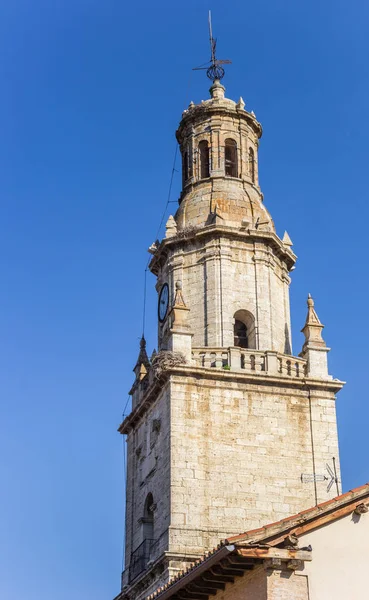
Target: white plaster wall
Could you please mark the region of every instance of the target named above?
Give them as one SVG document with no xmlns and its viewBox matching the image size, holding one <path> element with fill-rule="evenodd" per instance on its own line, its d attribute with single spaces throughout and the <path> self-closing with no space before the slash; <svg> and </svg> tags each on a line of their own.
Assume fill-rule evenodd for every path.
<svg viewBox="0 0 369 600">
<path fill-rule="evenodd" d="M 304 575 L 308 575 L 309 589 L 309 600 L 368 600 L 369 596 L 368 575 L 369 553 L 369 513 L 360 516 L 352 514 L 312 532 L 300 537 L 300 546 L 311 544 L 313 552 L 313 560 L 309 563 L 305 563 Z"/>
</svg>

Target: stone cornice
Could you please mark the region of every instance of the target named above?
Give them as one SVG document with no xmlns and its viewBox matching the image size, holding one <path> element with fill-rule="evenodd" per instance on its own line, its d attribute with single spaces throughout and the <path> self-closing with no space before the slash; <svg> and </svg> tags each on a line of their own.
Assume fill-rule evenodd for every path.
<svg viewBox="0 0 369 600">
<path fill-rule="evenodd" d="M 216 224 L 200 228 L 185 237 L 176 236 L 163 239 L 151 261 L 149 267 L 152 273 L 157 275 L 160 267 L 160 264 L 166 260 L 168 249 L 180 247 L 187 244 L 190 240 L 213 237 L 227 237 L 243 241 L 254 242 L 263 242 L 267 241 L 269 244 L 286 263 L 289 271 L 296 262 L 297 257 L 289 247 L 285 246 L 280 238 L 273 232 L 253 229 L 245 230 L 238 229 L 222 225 Z"/>
<path fill-rule="evenodd" d="M 282 375 L 273 375 L 263 372 L 257 372 L 229 371 L 215 368 L 197 367 L 189 365 L 183 365 L 169 368 L 161 375 L 160 379 L 155 379 L 153 383 L 148 389 L 141 401 L 132 411 L 120 425 L 118 431 L 122 434 L 128 434 L 130 431 L 145 414 L 149 408 L 156 400 L 159 394 L 172 376 L 176 376 L 192 378 L 198 382 L 200 380 L 216 380 L 227 383 L 236 382 L 260 386 L 278 386 L 294 390 L 318 390 L 336 393 L 341 390 L 345 382 L 335 379 L 327 379 L 327 380 L 304 377 L 291 379 L 290 377 Z"/>
<path fill-rule="evenodd" d="M 201 122 L 210 117 L 217 116 L 223 117 L 228 116 L 235 118 L 241 119 L 249 125 L 253 130 L 259 139 L 262 135 L 262 127 L 253 114 L 243 109 L 238 108 L 232 100 L 227 99 L 220 101 L 208 100 L 200 104 L 194 106 L 185 111 L 182 116 L 182 119 L 176 133 L 177 140 L 181 144 L 185 129 L 195 123 Z"/>
<path fill-rule="evenodd" d="M 183 187 L 177 204 L 181 205 L 189 194 L 195 190 L 199 193 L 199 187 L 201 189 L 210 184 L 214 185 L 214 182 L 221 180 L 228 182 L 233 182 L 239 186 L 247 193 L 247 188 L 254 190 L 259 197 L 260 202 L 263 202 L 264 197 L 259 186 L 253 182 L 248 174 L 244 174 L 243 177 L 233 177 L 228 175 L 224 175 L 224 173 L 214 172 L 207 178 L 196 180 L 189 178 L 183 185 Z"/>
</svg>

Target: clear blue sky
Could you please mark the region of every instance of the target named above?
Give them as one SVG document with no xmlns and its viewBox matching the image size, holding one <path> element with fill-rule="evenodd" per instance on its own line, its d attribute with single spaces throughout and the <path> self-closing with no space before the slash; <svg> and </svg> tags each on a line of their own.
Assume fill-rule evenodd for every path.
<svg viewBox="0 0 369 600">
<path fill-rule="evenodd" d="M 190 69 L 208 60 L 207 11 L 211 7 L 220 56 L 233 61 L 224 80 L 229 98 L 243 97 L 249 110 L 254 110 L 264 129 L 260 152 L 260 183 L 280 236 L 287 228 L 299 257 L 291 288 L 294 352 L 300 352 L 308 291 L 313 294 L 330 348 L 329 362 L 332 375 L 348 382 L 337 402 L 344 490 L 368 482 L 368 333 L 368 255 L 369 7 L 365 0 L 293 0 L 232 3 L 208 0 L 126 2 L 115 0 L 7 0 L 0 3 L 0 199 L 1 291 L 0 300 L 0 484 L 0 596 L 6 600 L 81 600 L 109 600 L 119 591 L 123 532 L 123 476 L 122 439 L 116 432 L 131 383 L 141 329 L 144 268 L 148 257 L 146 249 L 154 239 L 166 201 L 175 145 L 174 133 L 184 107 L 207 97 L 209 84 L 204 74 Z M 147 333 L 149 350 L 155 345 L 156 309 L 153 276 L 149 278 Z M 172 200 L 179 196 L 179 174 L 175 177 Z"/>
</svg>

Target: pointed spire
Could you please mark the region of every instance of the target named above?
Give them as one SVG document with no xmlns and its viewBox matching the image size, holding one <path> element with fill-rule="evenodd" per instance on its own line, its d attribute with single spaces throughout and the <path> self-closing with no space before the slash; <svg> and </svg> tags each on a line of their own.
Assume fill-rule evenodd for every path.
<svg viewBox="0 0 369 600">
<path fill-rule="evenodd" d="M 177 233 L 177 225 L 175 220 L 173 216 L 171 215 L 170 215 L 167 221 L 166 226 L 166 238 L 174 237 Z"/>
<path fill-rule="evenodd" d="M 236 104 L 236 108 L 242 110 L 244 110 L 245 106 L 245 103 L 242 97 L 240 96 L 238 103 Z"/>
<path fill-rule="evenodd" d="M 332 379 L 328 374 L 327 354 L 330 350 L 323 339 L 322 332 L 324 326 L 321 322 L 314 308 L 314 301 L 309 293 L 307 301 L 308 311 L 305 324 L 302 331 L 305 337 L 305 341 L 300 355 L 307 360 L 307 373 L 309 377 L 327 378 Z"/>
<path fill-rule="evenodd" d="M 188 317 L 190 310 L 185 303 L 182 291 L 182 281 L 177 281 L 175 285 L 176 290 L 172 307 L 169 314 L 170 329 L 170 333 L 168 346 L 169 350 L 176 352 L 180 352 L 185 356 L 186 361 L 191 362 L 192 354 L 192 334 L 189 327 L 188 321 Z"/>
<path fill-rule="evenodd" d="M 293 245 L 292 241 L 287 231 L 285 231 L 284 234 L 282 241 L 283 244 L 288 247 L 292 247 Z"/>
<path fill-rule="evenodd" d="M 146 349 L 146 341 L 143 335 L 140 341 L 140 350 L 138 358 L 135 367 L 133 369 L 136 375 L 136 379 L 141 380 L 145 376 L 148 371 L 150 364 L 147 354 Z"/>
<path fill-rule="evenodd" d="M 304 347 L 308 345 L 312 345 L 316 346 L 327 347 L 322 337 L 322 331 L 324 326 L 319 319 L 314 307 L 314 301 L 309 292 L 307 301 L 308 311 L 305 324 L 301 331 L 305 336 L 305 342 Z"/>
</svg>

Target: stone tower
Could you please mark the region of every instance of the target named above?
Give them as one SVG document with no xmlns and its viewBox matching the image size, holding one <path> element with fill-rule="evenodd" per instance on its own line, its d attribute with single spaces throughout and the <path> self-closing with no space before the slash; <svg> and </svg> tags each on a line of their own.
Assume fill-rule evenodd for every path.
<svg viewBox="0 0 369 600">
<path fill-rule="evenodd" d="M 149 267 L 157 279 L 158 303 L 158 353 L 148 359 L 143 338 L 132 388 L 132 411 L 118 429 L 127 436 L 126 535 L 125 567 L 119 599 L 143 598 L 191 562 L 218 544 L 222 538 L 284 518 L 339 494 L 340 482 L 335 407 L 335 395 L 343 383 L 328 375 L 327 348 L 321 334 L 323 328 L 309 296 L 307 317 L 303 332 L 306 340 L 298 357 L 292 354 L 289 296 L 290 276 L 296 259 L 288 233 L 278 238 L 271 216 L 264 205 L 258 177 L 258 148 L 262 129 L 253 112 L 248 112 L 241 97 L 237 103 L 224 97 L 225 89 L 217 79 L 210 89 L 210 98 L 185 110 L 176 134 L 182 157 L 183 187 L 176 216 L 168 218 L 165 239 L 149 248 L 153 256 Z"/>
</svg>

